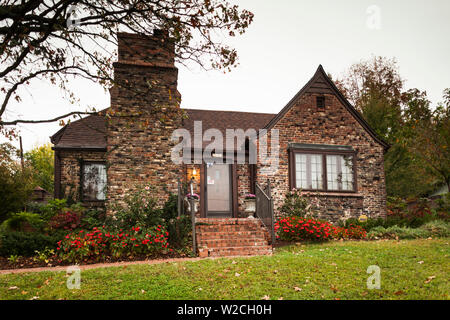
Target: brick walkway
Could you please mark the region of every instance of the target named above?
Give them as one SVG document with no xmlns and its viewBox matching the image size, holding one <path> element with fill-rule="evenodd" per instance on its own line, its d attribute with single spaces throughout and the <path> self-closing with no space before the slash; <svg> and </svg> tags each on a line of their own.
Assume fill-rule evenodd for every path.
<svg viewBox="0 0 450 320">
<path fill-rule="evenodd" d="M 207 257 L 205 258 L 198 257 L 194 258 L 181 258 L 161 259 L 157 259 L 151 260 L 122 262 L 108 263 L 103 263 L 84 265 L 79 266 L 80 270 L 85 270 L 99 268 L 112 267 L 116 267 L 132 265 L 151 265 L 155 264 L 168 263 L 188 261 L 197 261 L 207 259 L 217 259 L 220 257 Z M 69 266 L 57 266 L 55 267 L 44 267 L 28 268 L 14 269 L 4 270 L 0 270 L 0 275 L 5 274 L 13 274 L 35 272 L 41 272 L 45 271 L 56 272 L 66 271 Z M 229 256 L 225 258 L 239 258 L 250 257 L 252 256 Z"/>
</svg>

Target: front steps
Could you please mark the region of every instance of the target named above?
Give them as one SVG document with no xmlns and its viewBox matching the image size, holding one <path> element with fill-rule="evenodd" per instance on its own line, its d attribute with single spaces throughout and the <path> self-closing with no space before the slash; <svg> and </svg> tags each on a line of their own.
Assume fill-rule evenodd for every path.
<svg viewBox="0 0 450 320">
<path fill-rule="evenodd" d="M 268 232 L 259 219 L 235 218 L 222 218 L 218 219 L 210 218 L 196 218 L 196 241 L 199 254 L 200 257 L 246 256 L 247 255 L 268 255 L 272 254 L 272 248 L 269 244 L 269 237 Z"/>
</svg>

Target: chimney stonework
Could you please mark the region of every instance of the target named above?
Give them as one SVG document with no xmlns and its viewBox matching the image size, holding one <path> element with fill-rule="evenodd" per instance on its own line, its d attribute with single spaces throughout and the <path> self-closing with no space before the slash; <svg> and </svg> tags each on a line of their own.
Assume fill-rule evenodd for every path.
<svg viewBox="0 0 450 320">
<path fill-rule="evenodd" d="M 121 204 L 125 195 L 144 185 L 155 187 L 155 198 L 159 199 L 159 204 L 163 204 L 168 197 L 169 193 L 177 191 L 177 179 L 182 173 L 182 167 L 171 162 L 171 150 L 174 145 L 170 138 L 173 130 L 182 126 L 182 112 L 179 105 L 181 97 L 177 89 L 177 79 L 178 71 L 174 64 L 174 43 L 161 32 L 155 32 L 153 38 L 134 34 L 118 33 L 119 53 L 119 59 L 114 65 L 114 77 L 115 85 L 111 90 L 111 106 L 107 120 L 107 165 L 108 185 L 106 206 L 109 213 L 113 212 L 112 207 L 116 204 Z"/>
</svg>

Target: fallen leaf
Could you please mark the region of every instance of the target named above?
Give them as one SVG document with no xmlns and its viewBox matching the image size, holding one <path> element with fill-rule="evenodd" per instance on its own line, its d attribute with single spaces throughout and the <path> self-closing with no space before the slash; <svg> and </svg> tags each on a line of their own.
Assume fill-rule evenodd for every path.
<svg viewBox="0 0 450 320">
<path fill-rule="evenodd" d="M 400 295 L 404 293 L 404 292 L 400 290 L 394 293 L 396 295 Z"/>
<path fill-rule="evenodd" d="M 420 261 L 417 263 L 422 264 L 424 263 L 424 261 Z"/>
<path fill-rule="evenodd" d="M 278 300 L 283 300 L 283 297 L 279 297 Z"/>
<path fill-rule="evenodd" d="M 302 288 L 296 287 L 294 287 L 294 290 L 297 291 L 302 291 Z"/>
<path fill-rule="evenodd" d="M 40 298 L 37 296 L 33 296 L 33 297 L 28 300 L 37 300 Z"/>
<path fill-rule="evenodd" d="M 436 277 L 434 276 L 429 276 L 427 279 L 427 281 L 426 279 L 424 283 L 430 283 L 431 281 L 432 280 Z"/>
<path fill-rule="evenodd" d="M 236 272 L 235 275 L 237 277 L 241 276 L 240 275 L 240 274 Z"/>
<path fill-rule="evenodd" d="M 275 270 L 273 271 L 275 275 L 276 274 L 278 273 L 278 270 Z"/>
<path fill-rule="evenodd" d="M 270 300 L 270 296 L 266 295 L 262 297 L 261 300 Z"/>
<path fill-rule="evenodd" d="M 197 289 L 200 291 L 204 290 L 200 287 Z"/>
<path fill-rule="evenodd" d="M 11 286 L 13 287 L 9 287 L 8 290 L 15 290 L 19 288 L 16 286 Z"/>
<path fill-rule="evenodd" d="M 141 292 L 143 295 L 146 291 L 142 289 Z"/>
<path fill-rule="evenodd" d="M 28 293 L 27 291 L 22 291 L 21 294 L 24 295 Z"/>
<path fill-rule="evenodd" d="M 233 260 L 232 263 L 233 264 L 237 264 L 237 262 Z"/>
</svg>

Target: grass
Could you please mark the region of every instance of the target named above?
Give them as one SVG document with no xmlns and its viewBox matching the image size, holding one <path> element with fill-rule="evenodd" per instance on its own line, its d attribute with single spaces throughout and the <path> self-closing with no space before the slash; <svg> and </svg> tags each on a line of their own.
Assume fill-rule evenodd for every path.
<svg viewBox="0 0 450 320">
<path fill-rule="evenodd" d="M 450 286 L 449 281 L 450 266 L 449 261 L 449 238 L 428 240 L 417 240 L 358 242 L 335 242 L 319 244 L 294 245 L 277 249 L 274 255 L 245 258 L 232 258 L 210 259 L 151 265 L 139 265 L 93 269 L 81 272 L 81 289 L 67 290 L 65 272 L 47 272 L 20 274 L 0 275 L 0 299 L 28 299 L 35 297 L 42 299 L 249 299 L 260 299 L 265 296 L 275 299 L 353 299 L 449 299 Z M 381 289 L 367 290 L 367 279 L 370 275 L 365 272 L 370 265 L 378 265 L 381 269 Z"/>
</svg>

